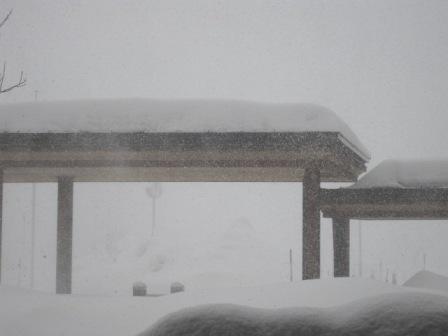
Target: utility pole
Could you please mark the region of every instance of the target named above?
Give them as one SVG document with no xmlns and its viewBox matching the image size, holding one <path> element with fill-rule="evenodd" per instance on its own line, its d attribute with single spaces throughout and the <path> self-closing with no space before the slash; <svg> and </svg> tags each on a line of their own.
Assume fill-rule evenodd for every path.
<svg viewBox="0 0 448 336">
<path fill-rule="evenodd" d="M 383 274 L 383 264 L 382 260 L 380 260 L 379 267 L 379 276 L 381 281 L 384 281 Z"/>
<path fill-rule="evenodd" d="M 292 249 L 290 249 L 289 252 L 290 269 L 290 282 L 293 282 L 293 264 Z"/>
<path fill-rule="evenodd" d="M 358 237 L 359 261 L 359 277 L 362 277 L 363 270 L 362 267 L 362 230 L 362 223 L 360 219 L 358 222 Z"/>
<path fill-rule="evenodd" d="M 30 273 L 30 285 L 33 290 L 34 288 L 34 279 L 35 257 L 35 247 L 36 225 L 36 184 L 32 182 L 32 204 L 31 225 L 31 252 Z"/>
<path fill-rule="evenodd" d="M 36 224 L 36 183 L 32 183 L 32 203 L 31 226 L 31 251 L 30 274 L 30 285 L 33 290 L 34 288 L 34 277 L 35 255 L 35 246 Z M 36 102 L 38 98 L 38 90 L 34 90 L 34 98 Z"/>
</svg>

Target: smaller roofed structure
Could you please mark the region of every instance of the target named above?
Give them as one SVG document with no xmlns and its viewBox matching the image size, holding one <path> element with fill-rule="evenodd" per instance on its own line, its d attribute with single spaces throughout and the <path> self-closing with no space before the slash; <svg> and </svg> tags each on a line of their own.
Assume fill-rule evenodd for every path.
<svg viewBox="0 0 448 336">
<path fill-rule="evenodd" d="M 320 189 L 320 208 L 325 216 L 333 219 L 334 276 L 349 276 L 350 257 L 349 253 L 350 239 L 350 219 L 374 220 L 401 219 L 448 219 L 448 160 L 408 160 L 404 161 L 394 160 L 386 160 L 367 173 L 357 182 L 350 187 L 335 189 Z"/>
<path fill-rule="evenodd" d="M 358 182 L 346 188 L 334 189 L 322 189 L 321 194 L 321 208 L 325 217 L 342 217 L 367 220 L 392 219 L 441 219 L 448 218 L 448 160 L 439 160 L 386 160 L 364 175 Z"/>
</svg>

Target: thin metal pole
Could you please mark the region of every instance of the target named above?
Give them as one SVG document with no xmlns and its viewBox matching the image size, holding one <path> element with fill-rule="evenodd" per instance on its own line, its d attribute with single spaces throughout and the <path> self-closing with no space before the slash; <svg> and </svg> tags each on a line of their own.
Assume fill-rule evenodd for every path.
<svg viewBox="0 0 448 336">
<path fill-rule="evenodd" d="M 290 269 L 290 282 L 293 282 L 293 266 L 292 253 L 292 249 L 290 249 L 289 252 Z"/>
<path fill-rule="evenodd" d="M 362 277 L 363 271 L 362 258 L 363 260 L 362 249 L 362 223 L 360 219 L 358 222 L 358 235 L 359 253 L 359 277 Z"/>
<path fill-rule="evenodd" d="M 30 276 L 31 288 L 33 289 L 35 284 L 34 281 L 35 256 L 35 247 L 36 225 L 36 184 L 32 182 L 32 212 L 31 221 L 32 225 L 31 230 L 31 255 Z"/>
<path fill-rule="evenodd" d="M 156 197 L 152 197 L 152 225 L 151 236 L 153 237 L 154 235 L 156 223 Z"/>
</svg>

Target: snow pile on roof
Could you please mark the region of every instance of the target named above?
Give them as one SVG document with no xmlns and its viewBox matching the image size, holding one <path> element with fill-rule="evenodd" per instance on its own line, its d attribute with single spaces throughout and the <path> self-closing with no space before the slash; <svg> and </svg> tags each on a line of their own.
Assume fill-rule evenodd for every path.
<svg viewBox="0 0 448 336">
<path fill-rule="evenodd" d="M 381 188 L 385 187 L 404 188 L 448 188 L 448 159 L 446 160 L 385 160 L 366 174 L 350 188 Z"/>
<path fill-rule="evenodd" d="M 260 309 L 231 305 L 212 305 L 189 308 L 172 314 L 160 321 L 150 329 L 140 334 L 140 336 L 193 336 L 255 335 L 259 336 L 278 335 L 358 335 L 369 336 L 404 335 L 408 336 L 419 335 L 448 335 L 448 297 L 419 293 L 396 293 L 365 299 L 341 306 L 326 309 L 292 308 L 274 310 Z"/>
<path fill-rule="evenodd" d="M 368 152 L 348 126 L 329 109 L 314 104 L 284 104 L 218 100 L 164 100 L 142 99 L 112 99 L 108 100 L 88 100 L 6 104 L 0 105 L 0 132 L 109 132 L 113 131 L 120 132 L 246 132 L 338 132 L 353 146 L 367 157 Z"/>
<path fill-rule="evenodd" d="M 404 283 L 403 286 L 411 287 L 428 289 L 445 291 L 448 292 L 448 277 L 444 276 L 428 271 L 424 270 L 417 273 Z"/>
<path fill-rule="evenodd" d="M 154 298 L 130 297 L 117 296 L 113 297 L 46 294 L 0 285 L 0 334 L 11 336 L 54 336 L 58 335 L 71 336 L 87 335 L 92 336 L 111 336 L 134 335 L 148 328 L 159 319 L 180 309 L 207 304 L 229 304 L 249 306 L 257 308 L 326 307 L 348 303 L 354 300 L 384 294 L 415 292 L 415 290 L 368 279 L 343 278 L 332 280 L 315 280 L 279 283 L 262 286 L 225 288 L 209 290 L 192 290 L 187 287 L 186 292 Z M 133 290 L 129 283 L 129 294 Z"/>
</svg>

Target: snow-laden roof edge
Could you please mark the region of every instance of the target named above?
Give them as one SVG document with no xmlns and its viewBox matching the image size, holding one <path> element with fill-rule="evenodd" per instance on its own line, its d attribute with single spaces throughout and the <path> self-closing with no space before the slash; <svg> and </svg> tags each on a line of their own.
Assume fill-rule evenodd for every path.
<svg viewBox="0 0 448 336">
<path fill-rule="evenodd" d="M 360 180 L 348 188 L 354 189 L 375 188 L 399 188 L 403 189 L 420 188 L 448 188 L 448 158 L 444 159 L 396 160 L 391 159 L 383 161 L 360 178 Z"/>
<path fill-rule="evenodd" d="M 39 133 L 50 132 L 57 133 L 80 132 L 146 132 L 151 133 L 176 132 L 335 132 L 340 134 L 340 138 L 365 160 L 370 158 L 369 152 L 347 125 L 330 109 L 314 104 L 292 103 L 267 103 L 232 100 L 202 100 L 198 99 L 180 100 L 169 100 L 134 98 L 122 99 L 83 100 L 0 104 L 0 132 L 29 133 Z"/>
</svg>

